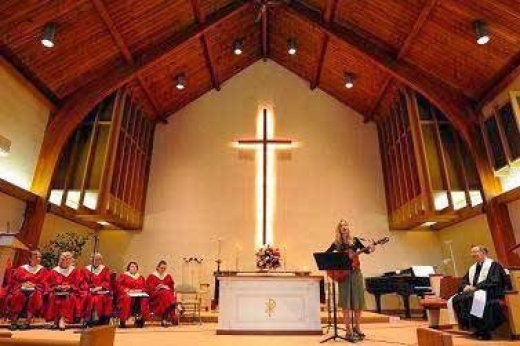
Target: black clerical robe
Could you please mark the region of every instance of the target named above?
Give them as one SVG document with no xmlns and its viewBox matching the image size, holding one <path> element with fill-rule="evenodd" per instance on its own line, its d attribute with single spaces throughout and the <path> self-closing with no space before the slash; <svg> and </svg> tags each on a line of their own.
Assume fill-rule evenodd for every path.
<svg viewBox="0 0 520 346">
<path fill-rule="evenodd" d="M 506 274 L 502 266 L 497 261 L 492 261 L 487 269 L 485 263 L 478 263 L 474 265 L 462 279 L 459 289 L 459 293 L 452 297 L 453 308 L 457 318 L 460 328 L 466 330 L 475 329 L 479 331 L 490 332 L 494 330 L 504 322 L 505 317 L 502 310 L 501 301 L 504 297 L 506 289 Z M 476 291 L 464 292 L 463 290 L 467 285 L 475 287 L 477 291 L 482 290 L 486 292 L 486 300 L 482 317 L 478 317 L 472 314 L 472 309 L 474 297 Z M 481 271 L 487 271 L 487 275 Z"/>
</svg>

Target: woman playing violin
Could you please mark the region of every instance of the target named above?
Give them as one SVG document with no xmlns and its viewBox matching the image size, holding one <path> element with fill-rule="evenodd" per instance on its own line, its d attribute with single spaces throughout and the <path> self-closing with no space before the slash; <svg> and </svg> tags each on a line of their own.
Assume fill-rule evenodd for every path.
<svg viewBox="0 0 520 346">
<path fill-rule="evenodd" d="M 348 273 L 349 277 L 345 280 L 338 282 L 339 292 L 338 305 L 342 310 L 347 336 L 351 336 L 353 332 L 360 338 L 364 338 L 365 334 L 360 331 L 360 323 L 362 310 L 366 308 L 364 294 L 363 277 L 360 268 L 358 255 L 352 257 L 352 253 L 360 250 L 366 253 L 372 253 L 375 249 L 374 244 L 366 247 L 362 243 L 359 238 L 352 236 L 349 223 L 345 220 L 341 220 L 336 227 L 336 235 L 335 240 L 326 252 L 350 252 L 353 266 L 353 270 Z M 354 310 L 354 331 L 351 327 L 351 310 Z"/>
</svg>

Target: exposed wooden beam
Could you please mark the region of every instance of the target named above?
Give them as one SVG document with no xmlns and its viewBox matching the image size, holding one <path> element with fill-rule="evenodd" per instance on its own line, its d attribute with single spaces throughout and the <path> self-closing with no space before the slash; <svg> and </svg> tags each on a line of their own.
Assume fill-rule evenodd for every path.
<svg viewBox="0 0 520 346">
<path fill-rule="evenodd" d="M 205 35 L 201 35 L 200 38 L 201 45 L 203 50 L 203 53 L 207 67 L 209 72 L 212 85 L 212 87 L 218 91 L 220 91 L 220 84 L 218 81 L 212 58 L 212 56 L 209 50 L 207 42 Z"/>
<path fill-rule="evenodd" d="M 324 19 L 325 23 L 331 23 L 334 19 L 337 6 L 338 0 L 328 0 L 326 6 L 324 13 Z"/>
<path fill-rule="evenodd" d="M 7 63 L 13 67 L 43 95 L 48 101 L 52 106 L 53 109 L 58 108 L 60 104 L 60 98 L 34 73 L 4 44 L 0 43 L 0 55 Z"/>
<path fill-rule="evenodd" d="M 398 61 L 395 56 L 389 53 L 383 48 L 367 40 L 359 35 L 357 31 L 350 28 L 346 28 L 331 24 L 324 23 L 323 20 L 318 20 L 303 9 L 296 3 L 282 9 L 305 20 L 317 28 L 334 38 L 339 40 L 362 55 L 368 60 L 379 68 L 392 76 L 397 80 L 420 92 L 439 108 L 443 111 L 461 133 L 465 140 L 470 141 L 467 131 L 468 127 L 475 121 L 474 115 L 471 111 L 472 100 L 469 99 L 457 90 L 435 77 L 430 75 L 414 65 L 405 61 Z"/>
<path fill-rule="evenodd" d="M 377 111 L 387 91 L 392 83 L 394 79 L 393 77 L 389 77 L 383 84 L 381 89 L 377 97 L 373 107 L 368 115 L 365 117 L 364 122 L 367 123 L 373 120 L 374 120 Z"/>
<path fill-rule="evenodd" d="M 323 33 L 319 55 L 317 61 L 317 65 L 314 71 L 313 79 L 312 80 L 310 84 L 310 89 L 313 90 L 319 85 L 320 80 L 326 53 L 327 48 L 329 39 L 329 37 L 327 34 Z"/>
<path fill-rule="evenodd" d="M 477 101 L 478 99 L 477 109 L 480 109 L 495 98 L 500 93 L 515 79 L 520 76 L 520 52 L 512 58 L 510 62 L 501 69 L 482 89 L 478 94 Z"/>
<path fill-rule="evenodd" d="M 112 38 L 118 47 L 120 51 L 125 59 L 130 65 L 134 65 L 135 62 L 131 52 L 118 30 L 115 24 L 111 18 L 105 5 L 102 0 L 91 0 L 92 4 L 96 9 L 109 31 Z"/>
<path fill-rule="evenodd" d="M 161 110 L 161 108 L 154 98 L 152 96 L 152 92 L 145 82 L 143 80 L 142 76 L 138 75 L 136 79 L 150 103 L 154 110 L 156 119 L 157 120 L 166 125 L 167 121 L 167 120 L 164 114 Z"/>
<path fill-rule="evenodd" d="M 207 68 L 210 75 L 210 79 L 212 84 L 212 87 L 218 91 L 220 91 L 220 83 L 219 83 L 214 65 L 214 59 L 212 54 L 208 46 L 206 36 L 201 34 L 200 41 Z M 205 23 L 205 16 L 200 7 L 200 4 L 198 0 L 191 0 L 192 8 L 196 21 L 199 25 Z"/>
<path fill-rule="evenodd" d="M 106 7 L 102 0 L 90 0 L 108 29 L 111 36 L 127 63 L 133 67 L 135 64 L 135 60 L 128 46 L 119 32 Z M 155 118 L 165 124 L 166 120 L 161 109 L 156 101 L 153 97 L 153 94 L 143 81 L 140 75 L 136 74 L 136 79 L 138 83 L 143 90 L 144 94 L 148 101 L 152 106 Z"/>
<path fill-rule="evenodd" d="M 407 36 L 397 55 L 397 61 L 401 60 L 408 52 L 412 44 L 426 23 L 433 11 L 439 0 L 427 0 L 427 1 L 420 13 L 411 30 Z M 370 113 L 365 118 L 364 122 L 368 122 L 374 119 L 375 114 L 385 94 L 393 79 L 394 78 L 389 78 L 382 86 L 375 103 Z"/>
<path fill-rule="evenodd" d="M 195 20 L 196 18 L 197 23 L 201 24 L 205 22 L 205 16 L 200 7 L 200 5 L 199 0 L 191 0 L 192 8 L 194 14 Z"/>
<path fill-rule="evenodd" d="M 264 62 L 266 61 L 269 56 L 268 35 L 268 10 L 267 10 L 265 11 L 264 11 L 261 17 L 261 25 L 262 39 L 261 37 L 262 45 L 262 58 Z"/>
<path fill-rule="evenodd" d="M 40 197 L 36 195 L 3 179 L 0 178 L 0 192 L 8 195 L 19 200 L 29 203 L 34 202 Z"/>
<path fill-rule="evenodd" d="M 397 60 L 402 59 L 407 53 L 420 32 L 431 15 L 433 11 L 439 0 L 427 0 L 426 4 L 423 7 L 419 15 L 412 28 L 400 49 L 397 56 Z"/>
<path fill-rule="evenodd" d="M 318 85 L 321 77 L 321 72 L 323 67 L 324 61 L 329 39 L 328 35 L 326 33 L 322 33 L 321 45 L 319 53 L 317 60 L 317 65 L 314 72 L 313 78 L 310 85 L 311 90 L 315 89 Z M 324 12 L 324 23 L 329 24 L 334 20 L 335 12 L 337 5 L 338 0 L 329 0 L 327 4 L 326 8 Z"/>
<path fill-rule="evenodd" d="M 42 26 L 47 23 L 55 20 L 61 16 L 71 11 L 77 7 L 85 3 L 88 0 L 76 0 L 74 1 L 59 1 L 52 4 L 44 4 L 40 1 L 19 1 L 18 4 L 21 9 L 17 9 L 13 15 L 4 17 L 0 21 L 0 32 L 5 32 L 14 27 L 23 21 L 30 19 L 32 26 Z M 34 11 L 39 11 L 39 16 L 30 16 Z M 42 7 L 44 8 L 42 12 Z"/>
</svg>

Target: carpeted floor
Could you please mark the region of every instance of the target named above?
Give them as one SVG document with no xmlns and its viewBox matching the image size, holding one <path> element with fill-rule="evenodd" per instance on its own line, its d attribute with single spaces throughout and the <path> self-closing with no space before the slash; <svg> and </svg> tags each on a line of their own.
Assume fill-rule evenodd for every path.
<svg viewBox="0 0 520 346">
<path fill-rule="evenodd" d="M 139 346 L 143 345 L 152 346 L 166 345 L 207 346 L 266 346 L 289 346 L 318 345 L 326 336 L 215 336 L 216 324 L 208 324 L 200 325 L 185 325 L 165 329 L 155 326 L 151 326 L 141 330 L 131 329 L 117 331 L 115 346 Z M 360 344 L 369 346 L 396 345 L 410 346 L 417 345 L 416 328 L 427 325 L 423 322 L 401 320 L 390 323 L 376 323 L 364 325 L 364 330 L 368 338 Z M 23 332 L 15 332 L 14 337 L 56 339 L 78 339 L 79 335 L 70 330 L 64 332 L 44 330 L 32 330 Z M 504 346 L 520 345 L 520 342 L 501 341 L 479 342 L 457 335 L 454 339 L 455 346 L 483 345 Z"/>
</svg>

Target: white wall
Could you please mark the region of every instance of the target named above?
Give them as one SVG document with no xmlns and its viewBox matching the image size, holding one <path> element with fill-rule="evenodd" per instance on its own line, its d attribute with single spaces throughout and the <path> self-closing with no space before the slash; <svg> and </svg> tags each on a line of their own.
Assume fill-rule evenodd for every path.
<svg viewBox="0 0 520 346">
<path fill-rule="evenodd" d="M 152 271 L 157 261 L 164 258 L 173 264 L 173 271 L 180 280 L 183 257 L 203 257 L 207 265 L 202 274 L 206 281 L 212 282 L 211 273 L 215 266 L 218 237 L 223 239 L 223 269 L 235 269 L 237 253 L 241 270 L 254 270 L 255 208 L 255 161 L 251 154 L 240 154 L 230 144 L 234 139 L 255 136 L 255 123 L 258 106 L 265 103 L 274 107 L 276 136 L 295 139 L 299 146 L 290 153 L 277 158 L 276 212 L 274 221 L 275 243 L 287 251 L 287 269 L 315 269 L 312 252 L 325 250 L 331 243 L 336 222 L 343 217 L 351 221 L 356 234 L 368 238 L 393 237 L 388 245 L 362 261 L 365 276 L 376 275 L 388 270 L 406 268 L 413 264 L 438 264 L 441 258 L 436 234 L 432 232 L 388 232 L 384 191 L 376 129 L 373 124 L 363 124 L 362 116 L 319 90 L 309 91 L 308 83 L 273 62 L 258 62 L 226 83 L 220 92 L 210 92 L 173 116 L 168 125 L 157 127 L 144 229 L 141 233 L 103 232 L 102 247 L 119 249 L 106 255 L 108 262 L 120 268 L 130 259 L 138 260 L 144 272 Z"/>
<path fill-rule="evenodd" d="M 10 182 L 25 189 L 29 190 L 32 182 L 34 172 L 37 162 L 43 137 L 49 114 L 49 109 L 47 105 L 17 73 L 7 67 L 4 63 L 0 63 L 0 134 L 11 141 L 11 154 L 7 157 L 0 157 L 0 178 Z"/>
</svg>

